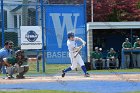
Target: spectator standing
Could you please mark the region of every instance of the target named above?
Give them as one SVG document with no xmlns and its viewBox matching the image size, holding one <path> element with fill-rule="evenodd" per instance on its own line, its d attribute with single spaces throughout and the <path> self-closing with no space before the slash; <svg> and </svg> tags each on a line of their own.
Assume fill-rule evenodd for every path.
<svg viewBox="0 0 140 93">
<path fill-rule="evenodd" d="M 131 53 L 129 52 L 125 52 L 124 57 L 125 61 L 124 66 L 124 68 L 129 68 L 130 64 L 130 57 Z M 128 37 L 127 39 L 126 37 L 125 42 L 123 42 L 122 46 L 123 50 L 128 50 L 132 48 L 132 44 L 130 43 Z"/>
<path fill-rule="evenodd" d="M 133 63 L 134 67 L 139 67 L 140 69 L 140 53 L 134 53 L 133 56 Z M 133 46 L 135 50 L 136 48 L 136 50 L 140 49 L 140 38 L 137 38 L 136 41 Z"/>
</svg>

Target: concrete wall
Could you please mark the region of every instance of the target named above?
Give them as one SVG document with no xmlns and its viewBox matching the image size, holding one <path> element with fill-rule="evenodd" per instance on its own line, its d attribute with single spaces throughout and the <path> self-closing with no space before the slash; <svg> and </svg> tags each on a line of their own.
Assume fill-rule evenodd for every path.
<svg viewBox="0 0 140 93">
<path fill-rule="evenodd" d="M 90 54 L 92 50 L 93 52 L 93 34 L 92 30 L 89 30 L 87 34 L 87 49 L 88 55 L 87 53 L 88 57 L 88 62 L 91 62 L 91 59 Z"/>
</svg>

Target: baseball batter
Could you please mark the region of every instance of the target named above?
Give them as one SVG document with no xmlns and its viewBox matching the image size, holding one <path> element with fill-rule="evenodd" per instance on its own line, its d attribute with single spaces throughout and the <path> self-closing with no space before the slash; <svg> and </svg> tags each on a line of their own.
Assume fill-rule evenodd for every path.
<svg viewBox="0 0 140 93">
<path fill-rule="evenodd" d="M 65 73 L 69 71 L 74 70 L 76 68 L 77 68 L 78 63 L 81 67 L 85 75 L 85 77 L 89 77 L 89 73 L 88 75 L 83 59 L 82 61 L 82 56 L 81 58 L 80 54 L 77 54 L 82 47 L 85 46 L 86 42 L 82 40 L 82 39 L 78 37 L 74 37 L 74 33 L 70 32 L 69 34 L 68 32 L 68 37 L 67 44 L 69 52 L 69 55 L 71 62 L 72 65 L 66 69 L 62 70 L 62 77 L 65 77 Z M 77 47 L 77 43 L 76 42 L 77 40 L 82 42 L 83 44 L 81 46 Z"/>
</svg>

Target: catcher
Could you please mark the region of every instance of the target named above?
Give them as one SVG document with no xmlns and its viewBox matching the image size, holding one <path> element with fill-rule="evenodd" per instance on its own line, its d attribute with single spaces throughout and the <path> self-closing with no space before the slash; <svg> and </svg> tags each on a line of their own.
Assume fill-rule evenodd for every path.
<svg viewBox="0 0 140 93">
<path fill-rule="evenodd" d="M 24 57 L 24 51 L 20 50 L 19 50 L 17 51 L 16 51 L 15 55 L 17 56 L 13 57 L 10 57 L 2 59 L 4 60 L 4 65 L 6 66 L 6 70 L 8 79 L 14 78 L 13 75 L 14 74 L 18 73 L 17 74 L 16 78 L 18 79 L 22 79 L 25 78 L 24 75 L 27 71 L 28 73 L 29 67 L 27 64 L 27 58 Z"/>
</svg>

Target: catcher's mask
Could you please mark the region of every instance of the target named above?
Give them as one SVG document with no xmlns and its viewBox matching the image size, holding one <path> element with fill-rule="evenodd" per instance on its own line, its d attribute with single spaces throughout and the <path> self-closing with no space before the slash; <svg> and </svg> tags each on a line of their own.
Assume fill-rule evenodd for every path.
<svg viewBox="0 0 140 93">
<path fill-rule="evenodd" d="M 24 51 L 21 50 L 17 50 L 16 53 L 16 57 L 20 56 L 24 56 Z"/>
</svg>

